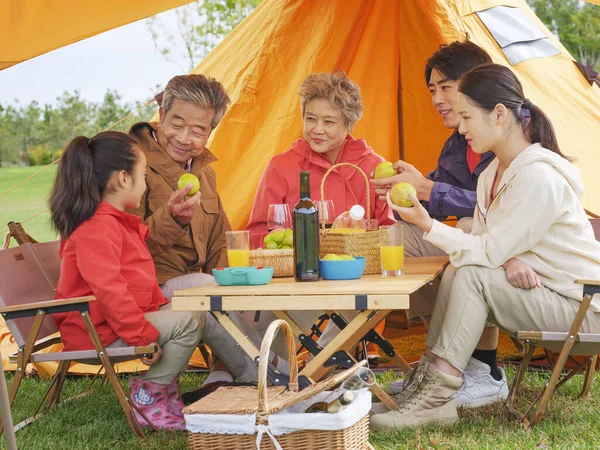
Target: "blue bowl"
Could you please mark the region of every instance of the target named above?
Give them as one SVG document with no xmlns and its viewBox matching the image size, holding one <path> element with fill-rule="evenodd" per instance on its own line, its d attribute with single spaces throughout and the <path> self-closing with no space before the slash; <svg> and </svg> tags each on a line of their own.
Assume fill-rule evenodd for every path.
<svg viewBox="0 0 600 450">
<path fill-rule="evenodd" d="M 342 280 L 359 279 L 363 274 L 366 262 L 366 258 L 361 256 L 355 256 L 353 260 L 335 260 L 331 261 L 319 260 L 319 268 L 322 278 L 328 280 Z"/>
<path fill-rule="evenodd" d="M 243 285 L 261 285 L 268 284 L 271 280 L 273 275 L 274 269 L 273 267 L 264 267 L 260 268 L 254 267 L 241 267 L 237 268 L 221 268 L 213 269 L 213 275 L 217 283 L 222 286 Z"/>
</svg>

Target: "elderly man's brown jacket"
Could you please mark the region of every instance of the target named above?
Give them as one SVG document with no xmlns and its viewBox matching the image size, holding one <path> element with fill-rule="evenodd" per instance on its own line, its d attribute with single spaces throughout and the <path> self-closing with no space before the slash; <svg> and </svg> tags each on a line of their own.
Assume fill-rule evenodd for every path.
<svg viewBox="0 0 600 450">
<path fill-rule="evenodd" d="M 137 123 L 129 131 L 138 141 L 147 158 L 146 181 L 148 188 L 141 201 L 140 207 L 134 211 L 151 230 L 146 242 L 154 260 L 159 284 L 172 278 L 190 273 L 201 272 L 212 274 L 212 268 L 227 266 L 225 235 L 231 228 L 216 190 L 216 174 L 209 164 L 216 161 L 216 157 L 207 149 L 192 161 L 191 172 L 200 179 L 201 205 L 196 215 L 188 226 L 181 227 L 168 212 L 167 203 L 172 193 L 177 189 L 178 179 L 186 171 L 157 143 L 152 134 L 152 130 L 156 128 L 156 123 Z"/>
</svg>

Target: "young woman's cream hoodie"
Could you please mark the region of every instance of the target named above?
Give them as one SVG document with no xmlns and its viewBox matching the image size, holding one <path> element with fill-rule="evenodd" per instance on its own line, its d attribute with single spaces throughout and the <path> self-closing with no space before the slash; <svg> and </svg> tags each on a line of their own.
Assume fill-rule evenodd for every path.
<svg viewBox="0 0 600 450">
<path fill-rule="evenodd" d="M 528 265 L 539 275 L 544 286 L 564 296 L 582 301 L 582 285 L 573 283 L 577 279 L 600 279 L 600 243 L 596 240 L 590 223 L 579 200 L 584 190 L 579 170 L 565 159 L 538 144 L 530 146 L 517 156 L 503 174 L 496 197 L 490 204 L 490 193 L 499 162 L 497 157 L 480 176 L 477 189 L 477 203 L 472 234 L 466 234 L 461 230 L 435 221 L 430 232 L 425 234 L 425 239 L 447 252 L 454 266 L 476 265 L 491 268 L 498 268 L 512 257 L 516 257 Z M 600 313 L 600 298 L 592 302 L 592 310 Z"/>
</svg>

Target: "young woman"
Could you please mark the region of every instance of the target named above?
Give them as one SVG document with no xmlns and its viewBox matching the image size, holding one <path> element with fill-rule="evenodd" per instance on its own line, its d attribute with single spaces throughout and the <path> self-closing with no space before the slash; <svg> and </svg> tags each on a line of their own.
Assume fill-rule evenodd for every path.
<svg viewBox="0 0 600 450">
<path fill-rule="evenodd" d="M 148 229 L 137 216 L 128 214 L 124 210 L 137 208 L 146 188 L 145 177 L 146 161 L 134 138 L 119 132 L 103 132 L 89 139 L 81 135 L 71 141 L 62 156 L 50 197 L 51 220 L 61 236 L 61 272 L 55 298 L 66 298 L 94 295 L 97 301 L 90 303 L 90 316 L 105 347 L 157 345 L 158 352 L 142 360 L 150 368 L 145 375 L 130 379 L 131 397 L 135 404 L 155 427 L 171 430 L 186 429 L 181 410 L 183 406 L 178 391 L 178 379 L 200 339 L 204 318 L 196 314 L 172 311 L 158 284 L 152 259 L 144 241 L 148 234 Z M 66 350 L 92 349 L 93 345 L 78 312 L 55 315 Z M 143 427 L 150 424 L 135 411 L 136 416 Z"/>
<path fill-rule="evenodd" d="M 416 224 L 425 232 L 425 239 L 447 252 L 452 265 L 446 270 L 441 283 L 430 326 L 425 353 L 417 367 L 408 379 L 397 410 L 372 416 L 371 423 L 374 429 L 403 428 L 431 423 L 452 424 L 458 419 L 453 397 L 462 384 L 460 376 L 488 320 L 509 334 L 522 330 L 566 331 L 576 315 L 582 296 L 582 286 L 574 283 L 577 278 L 600 279 L 600 244 L 595 240 L 593 231 L 579 200 L 583 192 L 583 185 L 578 171 L 560 151 L 552 125 L 543 112 L 524 96 L 521 84 L 511 70 L 501 65 L 489 64 L 472 69 L 461 77 L 456 108 L 461 118 L 459 130 L 478 154 L 492 150 L 497 157 L 480 176 L 477 189 L 477 204 L 472 235 L 445 225 L 432 219 L 416 199 L 412 208 L 398 208 L 387 197 L 391 208 L 399 212 L 403 220 Z M 582 332 L 600 332 L 600 299 L 595 299 L 582 325 Z M 532 118 L 524 131 L 520 126 L 526 109 Z"/>
</svg>

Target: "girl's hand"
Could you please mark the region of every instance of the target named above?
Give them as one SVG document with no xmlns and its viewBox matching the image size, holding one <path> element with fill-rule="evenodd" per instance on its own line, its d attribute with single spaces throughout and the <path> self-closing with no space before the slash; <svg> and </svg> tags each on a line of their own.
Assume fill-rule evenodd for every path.
<svg viewBox="0 0 600 450">
<path fill-rule="evenodd" d="M 387 202 L 390 208 L 395 211 L 398 212 L 403 221 L 415 224 L 425 232 L 429 232 L 433 224 L 433 220 L 425 208 L 421 204 L 415 195 L 411 195 L 411 200 L 413 203 L 413 207 L 400 207 L 394 204 L 391 200 L 389 190 L 386 195 Z"/>
<path fill-rule="evenodd" d="M 502 266 L 506 272 L 507 279 L 512 286 L 522 289 L 533 289 L 541 287 L 541 280 L 535 271 L 528 265 L 516 258 L 511 258 Z"/>
<path fill-rule="evenodd" d="M 146 365 L 150 366 L 154 365 L 158 363 L 162 355 L 162 349 L 160 345 L 156 341 L 149 344 L 156 346 L 158 350 L 154 353 L 153 353 L 151 357 L 147 358 L 148 357 L 143 357 L 141 358 L 141 362 Z"/>
</svg>

